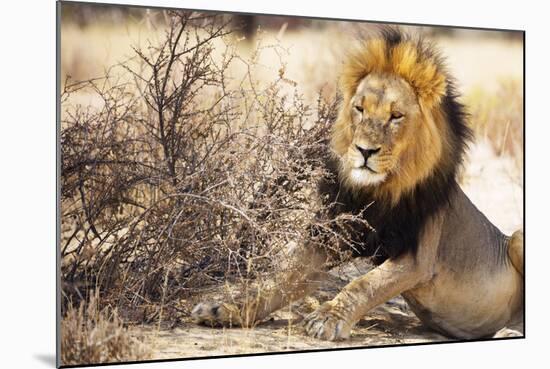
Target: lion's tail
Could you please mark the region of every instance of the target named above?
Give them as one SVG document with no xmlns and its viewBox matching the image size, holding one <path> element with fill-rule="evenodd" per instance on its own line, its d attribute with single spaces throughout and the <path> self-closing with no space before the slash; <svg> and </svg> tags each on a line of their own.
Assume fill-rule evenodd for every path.
<svg viewBox="0 0 550 369">
<path fill-rule="evenodd" d="M 519 231 L 514 232 L 511 237 L 509 242 L 508 249 L 508 255 L 515 269 L 522 275 L 524 270 L 524 239 L 522 230 L 517 230 Z"/>
</svg>

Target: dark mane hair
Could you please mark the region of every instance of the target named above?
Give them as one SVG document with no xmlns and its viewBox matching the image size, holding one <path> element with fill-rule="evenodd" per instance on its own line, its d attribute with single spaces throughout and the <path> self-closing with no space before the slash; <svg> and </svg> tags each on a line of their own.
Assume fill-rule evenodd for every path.
<svg viewBox="0 0 550 369">
<path fill-rule="evenodd" d="M 450 201 L 450 196 L 458 189 L 457 172 L 462 163 L 464 153 L 473 134 L 466 123 L 466 113 L 463 105 L 457 101 L 458 96 L 452 79 L 445 69 L 442 59 L 432 45 L 419 38 L 415 42 L 418 54 L 436 61 L 439 71 L 444 71 L 446 85 L 444 94 L 431 110 L 438 112 L 441 120 L 445 122 L 446 127 L 447 145 L 444 149 L 444 153 L 427 178 L 416 184 L 414 188 L 401 195 L 397 203 L 393 203 L 374 196 L 367 191 L 359 191 L 347 188 L 339 173 L 339 159 L 334 155 L 329 155 L 327 166 L 330 176 L 319 183 L 319 193 L 330 209 L 326 215 L 333 218 L 342 213 L 354 214 L 367 221 L 374 230 L 369 229 L 359 222 L 348 221 L 346 225 L 351 230 L 348 234 L 353 235 L 353 256 L 372 256 L 375 263 L 380 263 L 389 258 L 395 258 L 408 251 L 416 252 L 418 245 L 420 231 L 427 220 Z M 387 52 L 391 53 L 392 49 L 405 40 L 409 41 L 412 39 L 395 28 L 384 28 L 379 34 L 387 46 Z"/>
</svg>

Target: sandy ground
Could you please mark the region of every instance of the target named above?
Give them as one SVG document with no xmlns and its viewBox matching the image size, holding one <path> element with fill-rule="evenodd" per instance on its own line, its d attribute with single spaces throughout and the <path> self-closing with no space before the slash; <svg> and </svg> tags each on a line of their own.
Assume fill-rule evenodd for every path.
<svg viewBox="0 0 550 369">
<path fill-rule="evenodd" d="M 300 308 L 295 305 L 274 313 L 269 320 L 251 329 L 217 329 L 199 326 L 188 321 L 173 329 L 159 329 L 150 326 L 135 328 L 134 333 L 140 336 L 153 351 L 153 358 L 160 359 L 212 356 L 273 352 L 295 351 L 336 348 L 393 345 L 400 344 L 447 341 L 448 339 L 423 327 L 420 322 L 412 313 L 402 298 L 397 297 L 371 311 L 354 329 L 350 339 L 343 342 L 330 342 L 322 341 L 305 336 L 300 325 L 300 315 L 292 310 Z M 357 273 L 356 267 L 347 266 L 348 271 L 356 270 L 350 273 L 340 273 L 340 278 L 335 275 L 314 295 L 320 302 L 334 296 L 348 280 L 341 278 L 343 274 L 350 278 Z"/>
<path fill-rule="evenodd" d="M 273 320 L 262 324 L 252 329 L 213 329 L 196 326 L 190 323 L 174 329 L 157 331 L 152 328 L 142 328 L 139 333 L 145 336 L 145 343 L 153 347 L 153 358 L 159 359 L 245 354 L 252 353 L 294 351 L 365 346 L 377 346 L 429 342 L 439 342 L 449 340 L 436 333 L 431 332 L 422 327 L 417 318 L 412 315 L 402 298 L 396 298 L 372 311 L 369 316 L 358 323 L 350 340 L 343 342 L 326 342 L 304 336 L 301 327 L 288 318 L 289 313 L 281 312 L 274 314 Z"/>
<path fill-rule="evenodd" d="M 187 317 L 182 318 L 183 323 L 172 329 L 159 329 L 155 326 L 133 327 L 134 335 L 141 337 L 153 351 L 153 358 L 160 359 L 215 356 L 269 352 L 276 352 L 310 350 L 332 348 L 377 346 L 448 341 L 449 339 L 424 327 L 408 307 L 402 297 L 396 297 L 370 312 L 354 329 L 350 340 L 340 343 L 320 341 L 305 336 L 299 324 L 300 315 L 292 311 L 300 309 L 296 305 L 273 314 L 270 320 L 252 329 L 215 329 L 198 326 L 189 321 Z M 476 205 L 502 230 L 508 234 L 522 226 L 522 214 L 523 202 L 521 176 L 520 170 L 511 158 L 497 157 L 488 143 L 479 143 L 470 150 L 463 178 L 462 187 Z M 332 272 L 331 279 L 314 295 L 320 302 L 332 298 L 347 282 L 368 270 L 368 266 L 359 259 Z M 518 336 L 519 332 L 509 329 L 504 329 L 497 333 L 496 337 Z"/>
</svg>

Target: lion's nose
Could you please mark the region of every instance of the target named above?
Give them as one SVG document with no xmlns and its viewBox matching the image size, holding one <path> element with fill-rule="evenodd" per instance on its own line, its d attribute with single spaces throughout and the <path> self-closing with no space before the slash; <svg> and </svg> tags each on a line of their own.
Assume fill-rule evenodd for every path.
<svg viewBox="0 0 550 369">
<path fill-rule="evenodd" d="M 375 149 L 367 148 L 363 148 L 358 145 L 356 145 L 357 149 L 360 151 L 364 158 L 365 162 L 366 163 L 371 156 L 377 153 L 382 149 L 379 147 Z"/>
</svg>

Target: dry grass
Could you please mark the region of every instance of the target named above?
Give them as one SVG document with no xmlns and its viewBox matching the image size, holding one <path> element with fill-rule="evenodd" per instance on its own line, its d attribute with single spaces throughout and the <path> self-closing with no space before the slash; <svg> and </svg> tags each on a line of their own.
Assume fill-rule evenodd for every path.
<svg viewBox="0 0 550 369">
<path fill-rule="evenodd" d="M 512 157 L 520 169 L 523 162 L 523 88 L 520 82 L 516 80 L 501 81 L 499 88 L 493 93 L 488 93 L 481 89 L 477 89 L 471 92 L 467 97 L 465 101 L 471 113 L 471 122 L 477 137 L 486 140 L 492 144 L 496 154 L 500 156 L 505 155 Z"/>
<path fill-rule="evenodd" d="M 98 292 L 91 295 L 88 301 L 83 300 L 77 309 L 71 304 L 61 322 L 61 361 L 63 365 L 92 364 L 142 360 L 148 359 L 151 355 L 150 348 L 145 346 L 135 338 L 131 336 L 128 330 L 123 324 L 116 310 L 108 306 L 104 308 L 100 301 Z"/>
</svg>

